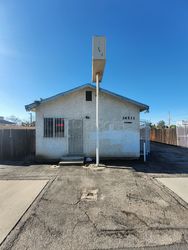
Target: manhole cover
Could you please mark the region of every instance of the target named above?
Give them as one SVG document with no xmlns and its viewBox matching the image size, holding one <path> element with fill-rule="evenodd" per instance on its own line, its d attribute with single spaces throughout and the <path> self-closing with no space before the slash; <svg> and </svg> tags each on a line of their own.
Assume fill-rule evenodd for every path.
<svg viewBox="0 0 188 250">
<path fill-rule="evenodd" d="M 98 189 L 94 189 L 90 190 L 84 190 L 81 197 L 82 200 L 95 201 L 97 200 L 97 197 Z"/>
</svg>

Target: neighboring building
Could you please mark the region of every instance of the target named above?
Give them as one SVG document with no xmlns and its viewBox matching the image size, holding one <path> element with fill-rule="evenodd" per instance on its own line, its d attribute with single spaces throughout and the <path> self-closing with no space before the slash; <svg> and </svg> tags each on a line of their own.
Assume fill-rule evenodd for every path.
<svg viewBox="0 0 188 250">
<path fill-rule="evenodd" d="M 96 135 L 95 119 L 96 111 L 95 85 L 86 84 L 69 91 L 58 94 L 49 98 L 40 100 L 25 106 L 26 110 L 36 112 L 36 155 L 40 158 L 59 159 L 63 156 L 73 155 L 82 156 L 95 157 Z M 140 157 L 140 111 L 149 111 L 149 106 L 119 95 L 104 89 L 100 88 L 99 103 L 100 143 L 100 156 L 104 158 L 114 158 L 119 157 L 128 158 L 126 157 L 135 158 Z"/>
<path fill-rule="evenodd" d="M 188 148 L 188 120 L 183 120 L 181 121 L 177 121 L 176 126 L 176 131 L 177 141 L 177 145 L 180 146 Z"/>
<path fill-rule="evenodd" d="M 2 116 L 0 116 L 0 126 L 13 125 L 15 125 L 15 123 L 5 120 L 4 121 L 4 117 Z"/>
<path fill-rule="evenodd" d="M 188 124 L 188 120 L 181 120 L 183 121 L 178 121 L 176 122 L 176 126 L 187 126 Z"/>
</svg>

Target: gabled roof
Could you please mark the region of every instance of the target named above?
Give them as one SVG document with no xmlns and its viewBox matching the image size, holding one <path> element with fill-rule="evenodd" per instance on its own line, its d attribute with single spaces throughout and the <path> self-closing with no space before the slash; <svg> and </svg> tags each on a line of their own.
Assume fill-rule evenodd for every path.
<svg viewBox="0 0 188 250">
<path fill-rule="evenodd" d="M 11 122 L 3 119 L 1 120 L 0 121 L 0 125 L 13 125 L 17 123 Z"/>
<path fill-rule="evenodd" d="M 55 100 L 56 99 L 59 97 L 65 96 L 67 95 L 83 89 L 86 88 L 91 88 L 95 90 L 96 89 L 95 85 L 89 84 L 85 84 L 80 86 L 79 86 L 68 91 L 63 92 L 48 98 L 39 100 L 40 101 L 36 101 L 28 105 L 25 105 L 26 112 L 27 111 L 35 111 L 35 110 L 40 104 Z M 149 111 L 149 106 L 131 99 L 128 98 L 115 93 L 102 88 L 100 88 L 100 92 L 110 95 L 116 98 L 121 100 L 135 105 L 139 107 L 140 109 L 140 111 L 145 111 L 143 110 Z"/>
</svg>

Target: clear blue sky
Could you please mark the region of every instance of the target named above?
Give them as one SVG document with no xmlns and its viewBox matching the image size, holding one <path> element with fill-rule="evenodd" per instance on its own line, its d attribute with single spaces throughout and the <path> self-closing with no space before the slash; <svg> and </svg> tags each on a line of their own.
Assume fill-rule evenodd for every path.
<svg viewBox="0 0 188 250">
<path fill-rule="evenodd" d="M 91 39 L 93 35 L 105 35 L 107 39 L 107 62 L 102 87 L 150 105 L 150 113 L 141 116 L 154 122 L 163 119 L 167 120 L 169 110 L 173 120 L 188 119 L 188 0 L 182 0 L 66 0 L 0 0 L 0 115 L 8 116 L 15 115 L 21 118 L 29 119 L 29 115 L 25 112 L 24 105 L 40 98 L 44 98 L 91 81 Z"/>
</svg>

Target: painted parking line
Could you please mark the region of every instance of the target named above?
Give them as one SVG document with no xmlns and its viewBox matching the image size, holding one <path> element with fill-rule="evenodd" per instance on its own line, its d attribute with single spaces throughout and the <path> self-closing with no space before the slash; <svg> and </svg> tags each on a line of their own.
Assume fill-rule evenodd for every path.
<svg viewBox="0 0 188 250">
<path fill-rule="evenodd" d="M 188 178 L 186 177 L 180 177 L 174 178 L 174 177 L 172 178 L 156 178 L 156 179 L 167 187 L 175 193 L 181 198 L 188 203 Z"/>
<path fill-rule="evenodd" d="M 7 235 L 16 224 L 17 222 L 37 196 L 44 187 L 47 184 L 48 180 L 0 180 L 0 245 Z"/>
</svg>

